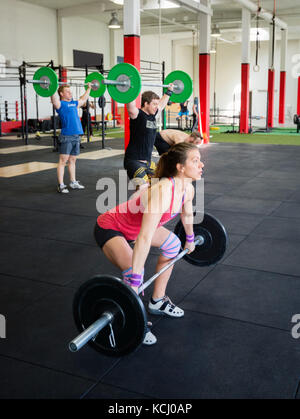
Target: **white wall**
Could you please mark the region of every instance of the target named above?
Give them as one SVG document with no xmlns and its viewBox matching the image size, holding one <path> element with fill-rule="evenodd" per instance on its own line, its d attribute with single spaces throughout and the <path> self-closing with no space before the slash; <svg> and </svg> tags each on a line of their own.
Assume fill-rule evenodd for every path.
<svg viewBox="0 0 300 419">
<path fill-rule="evenodd" d="M 105 68 L 109 68 L 109 31 L 105 24 L 79 17 L 62 18 L 63 56 L 63 61 L 59 64 L 58 56 L 57 21 L 56 10 L 30 4 L 15 0 L 0 0 L 0 54 L 7 60 L 11 61 L 13 65 L 17 66 L 23 62 L 48 62 L 53 60 L 55 65 L 61 65 L 73 66 L 73 49 L 82 50 L 97 53 L 103 53 Z M 12 73 L 17 76 L 18 69 L 1 68 L 0 77 L 0 101 L 8 100 L 10 102 L 20 101 L 20 87 L 1 87 L 18 84 L 18 81 L 4 82 L 4 78 L 12 77 Z M 32 85 L 27 84 L 28 118 L 36 118 L 36 96 Z M 52 107 L 48 98 L 39 97 L 39 118 L 45 118 L 52 115 Z M 83 94 L 83 88 L 73 88 L 74 99 Z M 33 74 L 38 67 L 32 70 L 28 70 L 28 78 L 32 78 Z M 111 110 L 107 105 L 106 112 Z M 106 100 L 111 99 L 106 94 Z"/>
<path fill-rule="evenodd" d="M 35 62 L 48 62 L 52 59 L 57 62 L 57 49 L 56 10 L 45 8 L 15 0 L 0 0 L 0 54 L 14 66 L 19 65 L 22 61 Z M 20 99 L 20 89 L 17 87 L 0 87 L 0 101 L 8 100 L 10 103 Z M 31 118 L 35 117 L 35 95 L 32 86 L 28 84 L 28 117 Z M 18 84 L 18 82 L 4 82 L 4 77 L 8 78 L 17 75 L 17 69 L 2 69 L 0 76 L 0 86 Z M 49 116 L 51 108 L 49 104 L 49 100 L 40 100 L 40 116 Z M 29 71 L 28 78 L 32 77 L 33 71 Z"/>
<path fill-rule="evenodd" d="M 235 115 L 239 114 L 240 110 L 241 74 L 241 43 L 235 44 L 219 44 L 216 55 L 212 55 L 211 60 L 211 109 L 213 106 L 213 92 L 216 91 L 217 105 L 219 108 L 228 110 L 227 114 L 231 114 L 231 110 L 235 109 Z M 253 67 L 255 63 L 255 58 L 256 50 L 255 43 L 251 41 L 250 85 L 250 89 L 253 93 L 252 99 L 253 101 L 252 109 L 253 115 L 259 116 L 265 118 L 267 103 L 268 73 L 269 64 L 268 51 L 268 42 L 261 42 L 258 56 L 259 72 L 254 72 Z M 286 126 L 294 126 L 292 121 L 297 105 L 297 85 L 298 81 L 296 75 L 300 76 L 300 54 L 298 59 L 296 55 L 300 53 L 299 41 L 288 41 L 287 56 L 286 103 Z M 275 57 L 275 89 L 274 112 L 274 126 L 278 126 L 279 102 L 280 74 L 280 42 L 276 42 Z M 253 125 L 265 125 L 265 119 L 259 121 L 253 121 Z M 216 75 L 216 83 L 214 83 L 215 79 L 215 60 L 217 60 Z M 293 56 L 298 62 L 293 64 Z M 233 96 L 235 93 L 235 107 Z"/>
<path fill-rule="evenodd" d="M 80 17 L 70 17 L 66 18 L 63 18 L 63 60 L 62 64 L 68 66 L 73 66 L 73 49 L 96 53 L 102 53 L 104 56 L 104 67 L 109 69 L 109 30 L 104 23 L 95 21 Z"/>
</svg>

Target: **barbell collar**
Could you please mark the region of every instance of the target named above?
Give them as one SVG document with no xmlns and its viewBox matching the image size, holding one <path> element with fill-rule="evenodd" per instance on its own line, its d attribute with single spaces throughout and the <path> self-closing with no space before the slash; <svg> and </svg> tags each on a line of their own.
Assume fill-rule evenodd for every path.
<svg viewBox="0 0 300 419">
<path fill-rule="evenodd" d="M 185 256 L 189 251 L 189 249 L 185 249 L 181 252 L 174 258 L 163 268 L 158 272 L 146 281 L 143 285 L 139 287 L 138 291 L 138 295 L 139 294 L 147 288 L 155 279 L 172 266 L 179 260 Z M 200 235 L 195 237 L 195 241 L 194 242 L 195 246 L 204 244 L 204 237 Z"/>
<path fill-rule="evenodd" d="M 75 352 L 82 348 L 85 344 L 94 338 L 95 338 L 98 333 L 105 327 L 113 321 L 114 315 L 112 312 L 104 312 L 100 318 L 93 323 L 85 330 L 79 335 L 69 343 L 69 349 L 71 352 Z"/>
</svg>

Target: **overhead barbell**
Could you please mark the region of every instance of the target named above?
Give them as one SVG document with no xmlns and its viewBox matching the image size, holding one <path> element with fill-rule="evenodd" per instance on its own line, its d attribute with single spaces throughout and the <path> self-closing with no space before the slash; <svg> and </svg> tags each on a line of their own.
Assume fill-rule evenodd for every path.
<svg viewBox="0 0 300 419">
<path fill-rule="evenodd" d="M 108 91 L 111 97 L 118 103 L 128 103 L 134 100 L 140 93 L 142 85 L 144 86 L 157 87 L 163 87 L 165 90 L 168 89 L 170 84 L 174 84 L 174 88 L 173 93 L 170 98 L 170 101 L 179 103 L 187 100 L 191 96 L 193 89 L 193 85 L 191 77 L 186 73 L 182 71 L 174 71 L 169 74 L 164 81 L 164 83 L 153 83 L 143 82 L 139 72 L 136 67 L 128 63 L 121 63 L 114 66 L 110 71 L 107 79 L 102 80 L 102 83 L 107 86 Z"/>
<path fill-rule="evenodd" d="M 85 83 L 73 82 L 59 82 L 58 77 L 54 70 L 49 67 L 40 67 L 35 73 L 32 80 L 27 80 L 27 82 L 32 84 L 37 94 L 43 97 L 49 97 L 53 95 L 57 90 L 59 85 L 64 85 L 69 84 L 73 86 L 87 86 L 88 83 L 91 83 L 91 91 L 90 96 L 94 97 L 98 97 L 102 96 L 105 92 L 106 86 L 101 83 L 104 78 L 102 74 L 98 72 L 94 72 L 89 74 L 85 79 Z"/>
<path fill-rule="evenodd" d="M 109 71 L 107 80 L 101 73 L 93 72 L 87 76 L 84 83 L 77 83 L 69 82 L 68 84 L 76 86 L 86 86 L 89 81 L 92 85 L 90 96 L 95 97 L 99 97 L 104 95 L 107 84 L 108 91 L 113 100 L 119 103 L 128 103 L 136 99 L 140 93 L 142 85 L 153 87 L 162 87 L 166 90 L 172 82 L 174 86 L 173 93 L 169 100 L 173 102 L 183 102 L 191 96 L 193 88 L 192 80 L 188 74 L 182 71 L 174 71 L 169 74 L 163 83 L 154 83 L 142 82 L 141 77 L 138 71 L 133 65 L 126 63 L 121 63 L 116 65 Z M 49 67 L 42 67 L 36 71 L 32 80 L 27 80 L 28 83 L 32 83 L 37 94 L 44 97 L 52 96 L 57 90 L 59 85 L 64 85 L 68 83 L 64 82 L 59 82 L 58 77 L 54 70 Z"/>
<path fill-rule="evenodd" d="M 139 296 L 119 278 L 109 275 L 97 275 L 82 285 L 75 294 L 73 305 L 73 314 L 75 322 L 80 334 L 68 344 L 70 351 L 76 352 L 87 343 L 95 350 L 107 355 L 120 356 L 132 352 L 142 343 L 146 333 L 147 319 L 145 308 Z M 138 295 L 148 287 L 156 278 L 182 258 L 195 265 L 204 266 L 213 264 L 222 258 L 226 250 L 227 234 L 223 225 L 216 218 L 206 213 L 202 222 L 194 225 L 196 250 L 189 254 L 187 249 L 183 250 L 162 269 L 145 282 L 138 290 Z M 185 234 L 181 221 L 175 228 L 179 235 L 182 250 L 185 244 Z"/>
</svg>

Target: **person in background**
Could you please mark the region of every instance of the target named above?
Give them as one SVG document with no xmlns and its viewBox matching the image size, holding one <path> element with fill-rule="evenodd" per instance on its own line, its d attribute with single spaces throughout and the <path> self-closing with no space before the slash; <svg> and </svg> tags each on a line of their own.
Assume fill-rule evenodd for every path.
<svg viewBox="0 0 300 419">
<path fill-rule="evenodd" d="M 61 121 L 61 131 L 59 139 L 59 160 L 57 170 L 57 174 L 58 182 L 57 191 L 64 194 L 69 193 L 69 190 L 64 183 L 64 172 L 67 161 L 70 180 L 69 187 L 72 189 L 84 189 L 84 187 L 76 178 L 76 163 L 77 157 L 80 153 L 80 137 L 83 133 L 82 127 L 78 112 L 79 108 L 85 104 L 89 96 L 91 89 L 91 83 L 88 83 L 88 88 L 82 97 L 77 101 L 73 99 L 71 90 L 69 85 L 62 85 L 55 94 L 51 96 L 51 101 L 59 116 Z"/>
</svg>

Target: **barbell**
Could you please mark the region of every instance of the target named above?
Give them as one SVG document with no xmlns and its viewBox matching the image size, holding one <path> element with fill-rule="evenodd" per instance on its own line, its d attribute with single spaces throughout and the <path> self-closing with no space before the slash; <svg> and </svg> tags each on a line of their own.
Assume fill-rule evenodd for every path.
<svg viewBox="0 0 300 419">
<path fill-rule="evenodd" d="M 109 71 L 107 80 L 101 73 L 95 72 L 91 73 L 85 78 L 85 83 L 59 82 L 58 77 L 54 70 L 49 67 L 42 67 L 37 70 L 34 75 L 33 80 L 27 80 L 28 83 L 32 83 L 37 94 L 44 97 L 52 96 L 57 90 L 59 85 L 69 84 L 75 86 L 83 86 L 86 88 L 88 82 L 92 84 L 90 96 L 95 97 L 100 97 L 104 95 L 107 86 L 108 91 L 113 100 L 119 103 L 128 103 L 136 99 L 140 93 L 142 85 L 153 87 L 162 87 L 166 90 L 172 82 L 174 86 L 173 93 L 169 100 L 173 102 L 183 102 L 191 96 L 193 88 L 192 79 L 188 74 L 182 71 L 174 71 L 169 74 L 163 83 L 152 83 L 142 82 L 141 77 L 137 69 L 132 65 L 128 63 L 121 63 L 116 65 Z"/>
<path fill-rule="evenodd" d="M 28 83 L 32 83 L 35 90 L 37 94 L 43 97 L 49 97 L 53 95 L 57 90 L 59 85 L 64 85 L 69 84 L 73 86 L 87 86 L 88 83 L 91 83 L 91 89 L 90 96 L 95 97 L 101 96 L 105 93 L 106 87 L 101 83 L 104 78 L 102 74 L 97 72 L 90 73 L 85 79 L 85 83 L 63 82 L 59 82 L 58 77 L 54 70 L 48 67 L 40 67 L 35 73 L 32 80 L 27 80 Z"/>
<path fill-rule="evenodd" d="M 128 63 L 121 63 L 116 65 L 109 71 L 107 79 L 102 80 L 102 84 L 107 85 L 107 88 L 110 95 L 117 103 L 128 103 L 136 99 L 140 93 L 142 85 L 144 86 L 157 87 L 163 87 L 165 92 L 168 89 L 170 84 L 173 83 L 174 87 L 173 93 L 170 97 L 169 101 L 179 103 L 187 100 L 191 96 L 193 89 L 193 83 L 191 77 L 186 73 L 182 71 L 174 71 L 168 74 L 163 83 L 154 83 L 143 82 L 139 72 L 136 67 Z"/>
<path fill-rule="evenodd" d="M 106 355 L 121 356 L 132 352 L 142 344 L 147 330 L 147 316 L 142 300 L 133 290 L 120 279 L 111 275 L 96 275 L 85 283 L 76 291 L 73 302 L 73 314 L 76 325 L 80 334 L 69 343 L 69 351 L 76 352 L 88 343 L 93 349 Z M 144 290 L 160 275 L 182 258 L 193 265 L 206 266 L 214 264 L 222 258 L 225 252 L 227 243 L 227 234 L 223 225 L 215 217 L 205 213 L 203 220 L 200 224 L 194 224 L 195 243 L 196 249 L 188 255 L 188 249 L 183 250 L 163 268 L 144 283 L 138 290 L 138 295 Z M 178 234 L 181 242 L 181 249 L 185 244 L 185 232 L 180 220 L 173 231 Z"/>
</svg>

